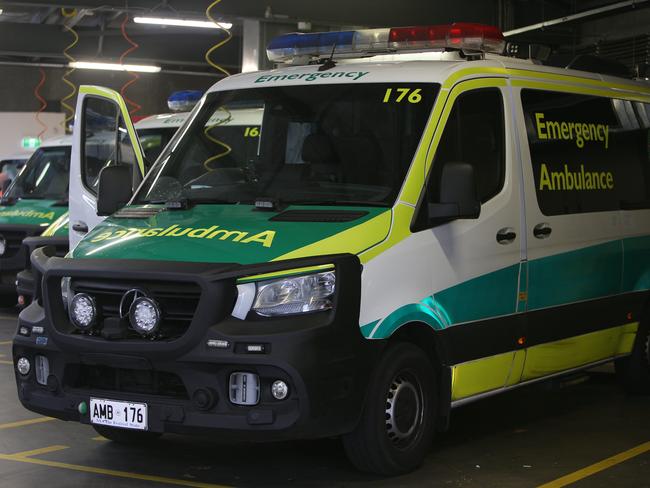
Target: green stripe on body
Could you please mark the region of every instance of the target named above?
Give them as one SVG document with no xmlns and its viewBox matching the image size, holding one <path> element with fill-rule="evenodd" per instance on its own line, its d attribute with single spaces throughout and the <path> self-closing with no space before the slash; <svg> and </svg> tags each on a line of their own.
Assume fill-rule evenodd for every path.
<svg viewBox="0 0 650 488">
<path fill-rule="evenodd" d="M 436 329 L 458 324 L 550 307 L 624 293 L 650 289 L 650 236 L 608 242 L 523 263 L 523 281 L 529 278 L 528 301 L 525 308 L 518 299 L 517 283 L 520 264 L 507 267 L 469 280 L 441 291 L 416 303 L 404 305 L 381 320 L 373 322 L 374 327 L 362 326 L 362 331 L 365 337 L 377 339 L 387 338 L 402 325 L 415 321 L 425 323 Z M 621 245 L 625 250 L 625 260 L 621 259 Z"/>
</svg>

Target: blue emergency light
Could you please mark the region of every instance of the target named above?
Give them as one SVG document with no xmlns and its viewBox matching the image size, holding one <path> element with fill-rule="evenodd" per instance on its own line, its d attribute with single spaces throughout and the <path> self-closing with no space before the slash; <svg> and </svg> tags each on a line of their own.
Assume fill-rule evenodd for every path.
<svg viewBox="0 0 650 488">
<path fill-rule="evenodd" d="M 183 112 L 190 111 L 200 100 L 204 94 L 204 92 L 199 90 L 186 90 L 174 92 L 170 95 L 167 101 L 168 106 L 171 111 L 178 112 Z"/>
</svg>

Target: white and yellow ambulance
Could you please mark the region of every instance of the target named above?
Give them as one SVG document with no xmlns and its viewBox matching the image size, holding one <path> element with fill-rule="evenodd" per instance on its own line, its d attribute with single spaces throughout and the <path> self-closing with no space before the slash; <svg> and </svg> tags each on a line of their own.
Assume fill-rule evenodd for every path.
<svg viewBox="0 0 650 488">
<path fill-rule="evenodd" d="M 267 50 L 279 69 L 227 77 L 210 89 L 135 193 L 131 193 L 130 172 L 119 165 L 105 167 L 99 177 L 97 210 L 110 216 L 87 235 L 66 260 L 37 251 L 32 259 L 44 283 L 37 301 L 22 312 L 13 348 L 19 397 L 26 408 L 50 416 L 90 424 L 108 438 L 128 443 L 167 433 L 207 433 L 239 439 L 265 440 L 341 436 L 348 456 L 359 469 L 388 475 L 406 472 L 420 465 L 437 430 L 446 428 L 452 408 L 530 383 L 613 361 L 628 390 L 650 390 L 650 165 L 649 161 L 650 85 L 633 80 L 502 56 L 504 41 L 498 29 L 474 24 L 454 25 L 288 35 L 274 40 Z M 92 100 L 114 104 L 95 89 L 82 87 L 72 162 L 85 174 L 84 112 Z M 249 124 L 233 128 L 224 123 L 234 109 L 253 111 Z"/>
</svg>

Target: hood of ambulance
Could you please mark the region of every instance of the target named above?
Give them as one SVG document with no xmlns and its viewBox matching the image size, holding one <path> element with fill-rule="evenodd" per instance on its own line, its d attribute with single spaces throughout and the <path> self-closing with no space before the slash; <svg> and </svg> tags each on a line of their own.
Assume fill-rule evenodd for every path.
<svg viewBox="0 0 650 488">
<path fill-rule="evenodd" d="M 5 225 L 39 225 L 46 227 L 54 222 L 69 209 L 66 205 L 61 205 L 57 200 L 43 199 L 21 199 L 10 205 L 0 206 L 0 226 Z"/>
<path fill-rule="evenodd" d="M 310 256 L 343 253 L 358 254 L 384 240 L 389 233 L 391 222 L 391 212 L 390 208 L 360 207 L 291 206 L 282 211 L 303 210 L 322 212 L 324 218 L 330 212 L 350 211 L 350 217 L 358 217 L 348 222 L 304 221 L 297 222 L 273 219 L 279 212 L 257 211 L 250 205 L 199 205 L 187 210 L 162 210 L 154 215 L 144 218 L 120 218 L 118 214 L 105 220 L 88 234 L 77 246 L 71 255 L 76 258 L 137 259 L 250 264 Z M 129 210 L 154 207 L 150 206 L 131 206 Z"/>
</svg>

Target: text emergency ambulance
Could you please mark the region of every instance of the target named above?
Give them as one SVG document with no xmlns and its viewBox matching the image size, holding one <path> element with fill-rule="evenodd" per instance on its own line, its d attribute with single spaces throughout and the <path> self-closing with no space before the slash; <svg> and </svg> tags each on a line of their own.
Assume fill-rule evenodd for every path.
<svg viewBox="0 0 650 488">
<path fill-rule="evenodd" d="M 648 290 L 650 286 L 650 167 L 648 161 L 650 88 L 647 84 L 581 71 L 552 68 L 486 53 L 503 51 L 503 37 L 496 29 L 474 24 L 439 26 L 283 36 L 269 44 L 270 59 L 282 62 L 320 62 L 228 77 L 213 86 L 134 195 L 128 191 L 128 172 L 119 166 L 103 169 L 98 200 L 99 213 L 114 213 L 81 241 L 67 260 L 37 250 L 31 258 L 44 283 L 39 299 L 23 311 L 13 349 L 19 398 L 28 409 L 49 416 L 91 424 L 105 437 L 123 442 L 138 441 L 166 433 L 207 433 L 250 441 L 341 436 L 349 459 L 362 470 L 391 475 L 414 469 L 422 462 L 435 431 L 446 428 L 453 407 L 543 379 L 614 360 L 627 389 L 650 389 Z M 237 107 L 262 107 L 261 126 L 239 128 L 252 144 L 232 145 L 211 120 Z M 83 169 L 83 123 L 77 127 L 73 161 Z M 92 99 L 83 87 L 79 120 Z"/>
<path fill-rule="evenodd" d="M 88 224 L 77 223 L 73 236 L 69 229 L 69 215 L 67 211 L 45 229 L 41 235 L 28 237 L 23 240 L 23 251 L 26 258 L 24 262 L 18 264 L 17 269 L 23 270 L 17 273 L 15 281 L 15 288 L 18 295 L 18 305 L 23 306 L 29 303 L 34 293 L 34 278 L 29 257 L 36 247 L 52 246 L 56 256 L 65 256 L 69 250 L 71 241 L 77 242 L 88 230 Z M 185 122 L 189 114 L 187 111 L 178 113 L 160 114 L 146 117 L 134 124 L 142 150 L 143 166 L 145 170 L 153 163 L 181 125 Z M 83 203 L 84 207 L 89 206 L 94 211 L 95 198 L 91 193 Z M 66 139 L 70 148 L 72 142 L 72 137 Z M 93 219 L 91 226 L 96 224 L 99 220 Z M 98 138 L 95 134 L 95 146 Z"/>
</svg>

